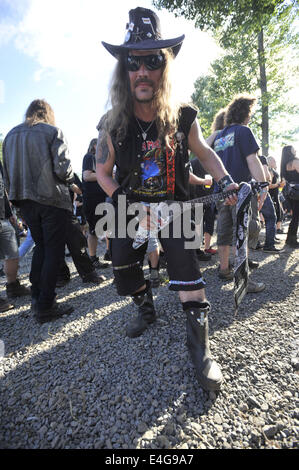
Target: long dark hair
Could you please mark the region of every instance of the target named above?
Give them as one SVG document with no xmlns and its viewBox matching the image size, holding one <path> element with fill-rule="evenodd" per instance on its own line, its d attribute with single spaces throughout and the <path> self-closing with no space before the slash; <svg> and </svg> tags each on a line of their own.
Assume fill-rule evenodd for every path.
<svg viewBox="0 0 299 470">
<path fill-rule="evenodd" d="M 296 152 L 293 146 L 292 145 L 288 145 L 283 147 L 282 152 L 281 160 L 281 164 L 280 168 L 281 178 L 286 178 L 286 171 L 287 164 L 294 160 L 296 157 Z"/>
<path fill-rule="evenodd" d="M 95 155 L 96 152 L 95 147 L 96 143 L 97 145 L 97 138 L 93 138 L 90 142 L 87 153 Z"/>
<path fill-rule="evenodd" d="M 46 101 L 42 99 L 37 99 L 32 101 L 27 110 L 25 116 L 25 122 L 30 126 L 34 125 L 41 122 L 55 126 L 55 119 L 54 112 L 50 105 Z"/>
</svg>

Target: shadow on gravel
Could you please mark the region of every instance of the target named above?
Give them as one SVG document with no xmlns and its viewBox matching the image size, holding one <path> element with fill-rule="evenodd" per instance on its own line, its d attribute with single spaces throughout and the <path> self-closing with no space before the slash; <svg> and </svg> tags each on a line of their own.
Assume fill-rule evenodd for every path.
<svg viewBox="0 0 299 470">
<path fill-rule="evenodd" d="M 250 275 L 251 279 L 257 282 L 264 282 L 266 286 L 264 291 L 257 293 L 248 293 L 243 299 L 239 307 L 237 316 L 235 317 L 234 301 L 233 294 L 233 282 L 224 282 L 218 279 L 217 270 L 213 267 L 208 267 L 204 272 L 204 276 L 207 281 L 207 295 L 212 304 L 211 321 L 212 329 L 216 330 L 220 328 L 227 327 L 235 320 L 244 320 L 253 315 L 261 308 L 269 302 L 284 302 L 294 290 L 298 281 L 298 262 L 295 258 L 290 261 L 289 256 L 290 252 L 286 251 L 280 255 L 273 256 L 268 260 L 269 256 L 264 253 L 260 253 L 258 261 L 262 264 L 257 270 L 253 270 Z"/>
<path fill-rule="evenodd" d="M 91 325 L 84 331 L 75 330 L 74 334 L 65 341 L 62 334 L 72 334 L 66 318 L 53 323 L 49 331 L 48 325 L 43 325 L 40 341 L 24 347 L 24 338 L 16 338 L 17 345 L 6 350 L 7 372 L 1 383 L 2 430 L 3 440 L 0 448 L 120 448 L 120 441 L 125 448 L 167 448 L 178 444 L 187 413 L 206 414 L 213 403 L 208 394 L 197 385 L 185 343 L 185 318 L 177 307 L 178 299 L 173 295 L 170 302 L 157 299 L 159 319 L 142 337 L 132 340 L 125 337 L 124 328 L 131 310 L 131 304 L 113 310 L 102 319 L 91 318 Z M 28 353 L 26 361 L 14 369 L 13 351 L 18 351 L 15 355 L 20 359 Z M 26 319 L 29 329 L 37 327 L 30 322 Z M 173 320 L 180 326 L 172 331 Z M 155 435 L 151 435 L 151 428 L 157 429 Z M 74 320 L 77 315 L 72 315 L 68 321 Z"/>
<path fill-rule="evenodd" d="M 70 317 L 38 327 L 27 311 L 1 320 L 10 322 L 5 326 L 10 335 L 5 354 L 6 368 L 1 384 L 1 433 L 3 437 L 0 448 L 73 448 L 132 449 L 136 448 L 167 449 L 180 445 L 189 435 L 191 440 L 208 445 L 207 437 L 203 433 L 203 421 L 217 398 L 215 394 L 205 392 L 198 386 L 186 345 L 185 317 L 176 294 L 167 295 L 167 286 L 159 288 L 156 305 L 159 316 L 157 321 L 140 337 L 133 340 L 125 336 L 124 328 L 132 312 L 132 303 L 118 304 L 121 299 L 115 292 L 114 305 L 103 318 L 99 309 L 110 306 L 111 300 L 111 283 L 90 293 L 80 294 L 79 283 L 74 282 L 74 286 L 70 285 L 63 291 L 67 296 L 77 289 L 76 301 L 79 297 L 84 309 L 74 312 Z M 268 302 L 282 301 L 293 291 L 295 283 L 295 260 L 287 268 L 288 256 L 268 260 L 260 254 L 260 259 L 266 264 L 253 274 L 253 279 L 266 282 L 266 290 L 259 294 L 246 295 L 239 310 L 238 321 L 245 320 Z M 203 270 L 208 282 L 208 297 L 214 306 L 210 316 L 211 335 L 218 329 L 226 328 L 234 321 L 232 289 L 218 281 L 216 269 L 208 266 Z M 24 321 L 24 337 L 13 337 L 13 327 L 16 321 Z M 76 320 L 87 315 L 87 325 L 71 325 Z M 20 366 L 16 364 L 24 355 L 29 355 Z M 92 295 L 98 296 L 95 305 L 91 304 Z"/>
</svg>

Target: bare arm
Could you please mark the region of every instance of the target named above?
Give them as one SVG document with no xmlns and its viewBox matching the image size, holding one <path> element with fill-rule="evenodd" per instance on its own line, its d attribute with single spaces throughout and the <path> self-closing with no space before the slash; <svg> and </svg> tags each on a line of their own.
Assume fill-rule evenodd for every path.
<svg viewBox="0 0 299 470">
<path fill-rule="evenodd" d="M 266 181 L 270 184 L 272 181 L 272 176 L 267 165 L 263 165 L 264 175 L 265 173 Z"/>
<path fill-rule="evenodd" d="M 85 170 L 83 173 L 83 180 L 86 182 L 96 182 L 97 180 L 97 178 L 96 173 L 90 170 Z"/>
<path fill-rule="evenodd" d="M 96 178 L 99 184 L 107 195 L 111 197 L 114 192 L 119 186 L 117 182 L 113 178 L 113 169 L 115 161 L 115 153 L 111 139 L 109 135 L 100 130 L 98 140 L 96 152 Z"/>
<path fill-rule="evenodd" d="M 217 135 L 219 132 L 220 131 L 215 131 L 206 139 L 206 143 L 211 147 L 213 144 Z"/>
<path fill-rule="evenodd" d="M 215 152 L 208 145 L 205 141 L 203 137 L 196 118 L 191 126 L 191 128 L 188 137 L 188 146 L 191 151 L 198 157 L 201 162 L 205 170 L 214 178 L 216 182 L 219 182 L 222 178 L 228 174 L 221 160 Z M 226 204 L 232 205 L 236 203 L 237 199 L 237 195 L 232 195 L 226 198 Z M 226 187 L 229 190 L 234 189 L 238 189 L 238 186 L 235 182 Z"/>
<path fill-rule="evenodd" d="M 292 169 L 298 172 L 299 174 L 299 160 L 296 159 L 294 160 L 293 161 Z"/>
<path fill-rule="evenodd" d="M 189 133 L 188 140 L 188 145 L 190 150 L 198 157 L 207 173 L 212 175 L 216 182 L 228 174 L 221 160 L 215 152 L 208 145 L 205 141 L 200 130 L 197 120 L 195 120 L 192 125 Z"/>
<path fill-rule="evenodd" d="M 195 173 L 190 172 L 189 177 L 189 182 L 190 184 L 201 185 L 207 185 L 211 186 L 212 184 L 212 179 L 209 178 L 205 179 L 198 177 L 194 174 Z"/>
<path fill-rule="evenodd" d="M 257 155 L 257 153 L 249 154 L 246 158 L 250 173 L 253 178 L 258 182 L 263 182 L 267 181 L 266 178 L 263 167 Z"/>
</svg>

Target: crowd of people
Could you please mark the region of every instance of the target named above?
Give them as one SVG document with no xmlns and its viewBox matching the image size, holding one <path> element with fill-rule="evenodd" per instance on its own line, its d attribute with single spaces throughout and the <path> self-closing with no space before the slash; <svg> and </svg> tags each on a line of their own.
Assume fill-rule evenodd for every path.
<svg viewBox="0 0 299 470">
<path fill-rule="evenodd" d="M 112 261 L 115 287 L 120 296 L 130 296 L 138 310 L 126 327 L 126 335 L 132 339 L 141 335 L 158 319 L 151 289 L 159 287 L 159 272 L 162 265 L 168 267 L 169 289 L 177 292 L 186 316 L 187 344 L 200 385 L 207 390 L 218 390 L 222 382 L 221 368 L 212 357 L 209 345 L 208 320 L 211 305 L 206 295 L 200 264 L 218 253 L 219 259 L 218 277 L 224 282 L 233 279 L 237 227 L 236 208 L 240 183 L 252 180 L 270 185 L 252 194 L 247 247 L 279 255 L 282 250 L 276 247 L 276 234 L 282 234 L 285 217 L 291 217 L 285 243 L 292 249 L 298 248 L 297 236 L 299 203 L 298 199 L 299 163 L 294 146 L 283 146 L 280 175 L 277 170 L 275 158 L 260 155 L 260 147 L 249 126 L 256 99 L 246 94 L 237 96 L 215 116 L 210 137 L 205 142 L 197 118 L 197 111 L 193 106 L 172 104 L 170 72 L 171 64 L 179 52 L 185 35 L 172 39 L 162 39 L 159 17 L 152 10 L 137 8 L 130 11 L 125 42 L 118 46 L 103 42 L 104 48 L 117 59 L 110 92 L 111 108 L 101 119 L 98 125 L 99 137 L 91 140 L 82 162 L 82 180 L 73 171 L 64 132 L 55 125 L 54 111 L 45 100 L 34 100 L 27 109 L 24 121 L 9 132 L 3 141 L 3 167 L 0 173 L 0 247 L 6 279 L 7 298 L 0 301 L 0 312 L 13 308 L 11 298 L 31 295 L 31 306 L 34 317 L 40 323 L 48 322 L 72 313 L 73 306 L 56 300 L 56 288 L 70 281 L 70 273 L 66 260 L 66 247 L 83 282 L 101 283 L 106 279 L 102 272 Z M 185 249 L 187 239 L 184 233 L 179 238 L 174 236 L 174 224 L 170 222 L 168 237 L 161 233 L 136 249 L 130 235 L 120 236 L 117 228 L 113 237 L 106 233 L 104 259 L 100 260 L 97 254 L 99 238 L 97 223 L 101 217 L 97 211 L 98 205 L 107 201 L 115 208 L 115 224 L 118 229 L 121 200 L 141 203 L 148 215 L 138 222 L 147 230 L 151 221 L 151 204 L 166 201 L 186 201 L 221 191 L 224 199 L 205 206 L 203 214 L 203 242 L 193 249 Z M 17 275 L 19 259 L 29 250 L 33 250 L 30 274 L 30 289 L 19 282 Z M 13 211 L 17 211 L 28 236 L 18 248 Z M 246 292 L 259 293 L 267 286 L 249 279 Z M 145 279 L 143 267 L 145 256 L 149 262 L 150 278 Z M 263 223 L 265 227 L 265 244 L 261 246 L 259 235 Z M 246 268 L 253 269 L 259 265 L 248 257 Z M 217 233 L 216 247 L 211 245 L 215 226 Z M 135 216 L 127 212 L 126 225 L 130 224 Z"/>
</svg>

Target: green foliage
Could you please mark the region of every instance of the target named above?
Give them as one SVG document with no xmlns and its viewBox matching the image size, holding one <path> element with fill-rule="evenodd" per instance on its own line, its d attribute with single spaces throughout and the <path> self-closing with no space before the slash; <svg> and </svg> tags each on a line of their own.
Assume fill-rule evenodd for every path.
<svg viewBox="0 0 299 470">
<path fill-rule="evenodd" d="M 270 133 L 270 145 L 275 140 L 292 140 L 298 130 L 294 129 L 293 118 L 298 112 L 298 107 L 293 104 L 290 97 L 290 90 L 298 84 L 298 53 L 299 37 L 294 25 L 298 14 L 298 1 L 282 1 L 234 0 L 222 2 L 214 0 L 208 2 L 199 0 L 191 2 L 186 0 L 174 1 L 160 0 L 154 2 L 156 6 L 164 7 L 177 14 L 195 21 L 197 27 L 203 30 L 211 29 L 215 38 L 224 48 L 224 53 L 222 57 L 211 64 L 210 73 L 206 76 L 199 77 L 195 84 L 195 89 L 192 97 L 193 101 L 199 108 L 200 124 L 205 136 L 209 135 L 213 118 L 220 108 L 224 108 L 235 95 L 244 92 L 252 94 L 258 98 L 258 104 L 255 116 L 250 124 L 258 138 L 262 140 L 262 103 L 270 108 L 265 112 L 263 108 L 263 122 L 269 121 Z M 263 49 L 259 49 L 258 37 L 262 30 L 265 43 Z M 260 68 L 264 64 L 266 73 L 265 80 L 262 87 Z"/>
<path fill-rule="evenodd" d="M 273 17 L 283 18 L 286 13 L 291 9 L 298 11 L 298 0 L 227 0 L 223 1 L 217 0 L 196 0 L 192 1 L 188 0 L 154 0 L 153 3 L 158 8 L 165 8 L 175 14 L 175 16 L 182 16 L 195 22 L 195 26 L 204 31 L 209 29 L 215 34 L 220 28 L 222 32 L 220 39 L 221 44 L 226 47 L 231 46 L 232 36 L 241 31 L 246 34 L 256 33 L 270 22 Z"/>
</svg>

